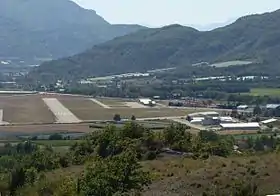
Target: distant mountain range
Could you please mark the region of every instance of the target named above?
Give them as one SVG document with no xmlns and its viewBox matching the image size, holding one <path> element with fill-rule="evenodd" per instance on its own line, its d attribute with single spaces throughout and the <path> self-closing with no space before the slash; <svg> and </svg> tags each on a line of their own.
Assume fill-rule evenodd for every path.
<svg viewBox="0 0 280 196">
<path fill-rule="evenodd" d="M 112 39 L 144 28 L 138 25 L 111 25 L 101 17 L 97 15 L 95 11 L 82 8 L 70 0 L 0 0 L 0 59 L 8 59 L 19 58 L 25 60 L 31 60 L 37 58 L 59 58 L 75 54 L 95 45 Z"/>
<path fill-rule="evenodd" d="M 159 68 L 189 66 L 194 63 L 203 62 L 212 62 L 232 60 L 251 60 L 260 62 L 256 65 L 262 74 L 266 72 L 276 73 L 280 68 L 279 64 L 280 58 L 280 9 L 274 12 L 257 15 L 252 15 L 239 18 L 236 22 L 227 26 L 210 31 L 205 32 L 201 32 L 195 29 L 178 25 L 173 25 L 155 29 L 145 29 L 107 42 L 94 47 L 80 54 L 54 61 L 47 62 L 36 68 L 30 73 L 29 77 L 41 80 L 46 79 L 69 79 L 120 73 L 135 71 L 142 71 Z"/>
<path fill-rule="evenodd" d="M 233 19 L 230 19 L 224 22 L 220 22 L 207 24 L 203 25 L 191 24 L 185 26 L 189 26 L 194 28 L 200 31 L 209 31 L 213 30 L 217 28 L 223 27 L 227 25 L 231 24 L 237 20 L 237 18 Z"/>
</svg>

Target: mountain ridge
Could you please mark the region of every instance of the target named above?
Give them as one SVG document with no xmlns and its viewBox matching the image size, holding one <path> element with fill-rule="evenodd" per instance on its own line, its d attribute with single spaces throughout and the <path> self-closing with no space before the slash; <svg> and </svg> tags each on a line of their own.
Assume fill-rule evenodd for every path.
<svg viewBox="0 0 280 196">
<path fill-rule="evenodd" d="M 112 25 L 100 16 L 93 10 L 88 10 L 81 7 L 69 0 L 0 0 L 0 57 L 4 58 L 11 56 L 27 59 L 32 59 L 35 57 L 43 57 L 58 58 L 75 54 L 95 45 L 126 34 L 145 28 L 138 25 Z"/>
<path fill-rule="evenodd" d="M 189 66 L 193 63 L 208 61 L 212 62 L 232 60 L 245 60 L 252 59 L 258 62 L 257 66 L 263 66 L 264 62 L 271 64 L 278 62 L 280 60 L 277 52 L 280 47 L 280 10 L 269 13 L 253 15 L 242 17 L 232 24 L 210 31 L 202 32 L 192 28 L 179 25 L 172 25 L 161 28 L 146 29 L 120 37 L 93 47 L 80 54 L 70 57 L 61 59 L 57 61 L 46 62 L 32 71 L 29 76 L 48 76 L 49 78 L 70 80 L 76 77 L 82 78 L 95 76 L 115 74 L 134 71 L 142 71 L 160 68 Z"/>
</svg>

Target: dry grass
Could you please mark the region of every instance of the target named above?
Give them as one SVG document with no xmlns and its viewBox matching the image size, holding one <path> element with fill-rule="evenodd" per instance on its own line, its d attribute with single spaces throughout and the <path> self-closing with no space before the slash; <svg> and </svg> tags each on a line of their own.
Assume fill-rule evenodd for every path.
<svg viewBox="0 0 280 196">
<path fill-rule="evenodd" d="M 151 171 L 153 183 L 142 194 L 146 196 L 179 196 L 186 195 L 201 196 L 205 192 L 209 193 L 218 190 L 226 195 L 230 195 L 229 192 L 234 183 L 244 181 L 249 183 L 254 182 L 257 184 L 260 195 L 272 194 L 276 194 L 280 192 L 280 183 L 279 179 L 280 171 L 280 154 L 266 154 L 266 155 L 243 157 L 232 157 L 226 158 L 216 157 L 212 157 L 207 160 L 195 160 L 188 158 L 182 158 L 174 156 L 167 156 L 160 158 L 157 160 L 141 162 L 145 171 Z M 56 170 L 47 174 L 48 179 L 58 179 L 67 175 L 78 177 L 84 169 L 84 166 L 74 166 L 69 168 Z"/>
<path fill-rule="evenodd" d="M 106 109 L 100 108 L 96 109 L 88 107 L 87 108 L 82 110 L 78 108 L 69 108 L 77 117 L 83 120 L 112 120 L 115 113 L 116 114 L 120 114 L 123 119 L 129 118 L 133 115 L 135 115 L 137 119 L 138 118 L 162 117 L 169 116 L 182 116 L 187 115 L 188 111 L 187 110 L 171 109 L 160 109 L 154 108 L 156 109 L 150 108 L 138 108 L 134 109 L 128 108 L 118 108 Z"/>
<path fill-rule="evenodd" d="M 0 97 L 0 108 L 4 110 L 4 114 L 3 121 L 5 121 L 11 123 L 51 123 L 55 122 L 55 117 L 42 100 L 40 96 L 34 95 L 30 96 L 9 96 L 5 97 L 5 96 Z"/>
<path fill-rule="evenodd" d="M 144 194 L 145 195 L 188 195 L 202 195 L 203 192 L 210 192 L 217 188 L 221 191 L 227 193 L 230 187 L 233 183 L 241 180 L 245 180 L 249 183 L 251 179 L 258 185 L 261 195 L 266 194 L 274 194 L 279 193 L 280 182 L 278 177 L 280 174 L 280 155 L 276 154 L 268 154 L 264 155 L 247 157 L 235 157 L 227 158 L 213 157 L 205 161 L 172 157 L 162 159 L 148 162 L 144 164 L 145 169 L 151 171 L 154 178 L 154 182 Z"/>
<path fill-rule="evenodd" d="M 182 109 L 157 108 L 138 108 L 134 109 L 126 107 L 120 107 L 108 109 L 105 109 L 86 98 L 61 97 L 59 97 L 58 100 L 79 118 L 82 120 L 112 120 L 114 114 L 120 114 L 122 118 L 130 118 L 133 114 L 138 118 L 160 117 L 171 116 L 183 116 L 188 114 L 190 110 Z M 119 105 L 119 103 L 124 103 L 117 99 L 97 99 L 107 105 L 115 107 L 111 104 Z"/>
<path fill-rule="evenodd" d="M 126 100 L 124 99 L 116 99 L 102 98 L 103 99 L 98 98 L 97 100 L 104 104 L 109 106 L 112 107 L 128 108 L 129 107 L 125 104 Z"/>
</svg>

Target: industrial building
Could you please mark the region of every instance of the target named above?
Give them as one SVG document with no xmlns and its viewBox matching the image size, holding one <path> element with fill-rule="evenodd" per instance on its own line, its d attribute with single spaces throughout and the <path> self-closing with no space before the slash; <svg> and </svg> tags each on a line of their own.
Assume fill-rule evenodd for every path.
<svg viewBox="0 0 280 196">
<path fill-rule="evenodd" d="M 198 117 L 207 117 L 205 116 L 214 117 L 219 117 L 219 113 L 214 111 L 210 111 L 206 112 L 200 112 L 188 114 L 188 118 L 190 122 L 193 118 Z"/>
<path fill-rule="evenodd" d="M 206 126 L 220 125 L 222 123 L 236 123 L 237 121 L 231 117 L 225 116 L 227 117 L 216 117 L 207 116 L 203 117 L 193 117 L 191 121 L 190 122 L 190 123 L 195 124 L 200 124 Z"/>
<path fill-rule="evenodd" d="M 260 129 L 260 127 L 259 123 L 255 122 L 251 122 L 247 123 L 221 123 L 220 125 L 223 131 L 224 130 L 245 130 L 247 131 L 252 130 L 256 130 L 256 131 Z"/>
<path fill-rule="evenodd" d="M 279 120 L 273 118 L 272 119 L 268 119 L 260 122 L 263 124 L 266 125 L 270 125 L 275 123 Z"/>
</svg>

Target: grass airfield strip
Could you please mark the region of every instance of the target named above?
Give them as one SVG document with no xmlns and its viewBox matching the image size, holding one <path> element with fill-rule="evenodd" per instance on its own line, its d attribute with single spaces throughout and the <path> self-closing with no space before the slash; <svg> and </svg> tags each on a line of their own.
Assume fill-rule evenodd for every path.
<svg viewBox="0 0 280 196">
<path fill-rule="evenodd" d="M 40 96 L 35 95 L 32 95 L 28 96 L 0 96 L 0 107 L 3 111 L 3 118 L 2 120 L 9 123 L 51 123 L 55 122 L 55 117 L 52 113 L 44 103 Z"/>
<path fill-rule="evenodd" d="M 112 120 L 115 113 L 116 114 L 120 114 L 122 118 L 126 118 L 130 119 L 132 115 L 135 115 L 137 119 L 138 118 L 160 117 L 171 116 L 183 116 L 190 112 L 190 110 L 182 109 L 160 108 L 115 108 L 105 109 L 88 99 L 77 99 L 73 100 L 67 99 L 63 99 L 65 100 L 60 100 L 65 107 L 66 107 L 80 119 L 83 120 Z"/>
</svg>

